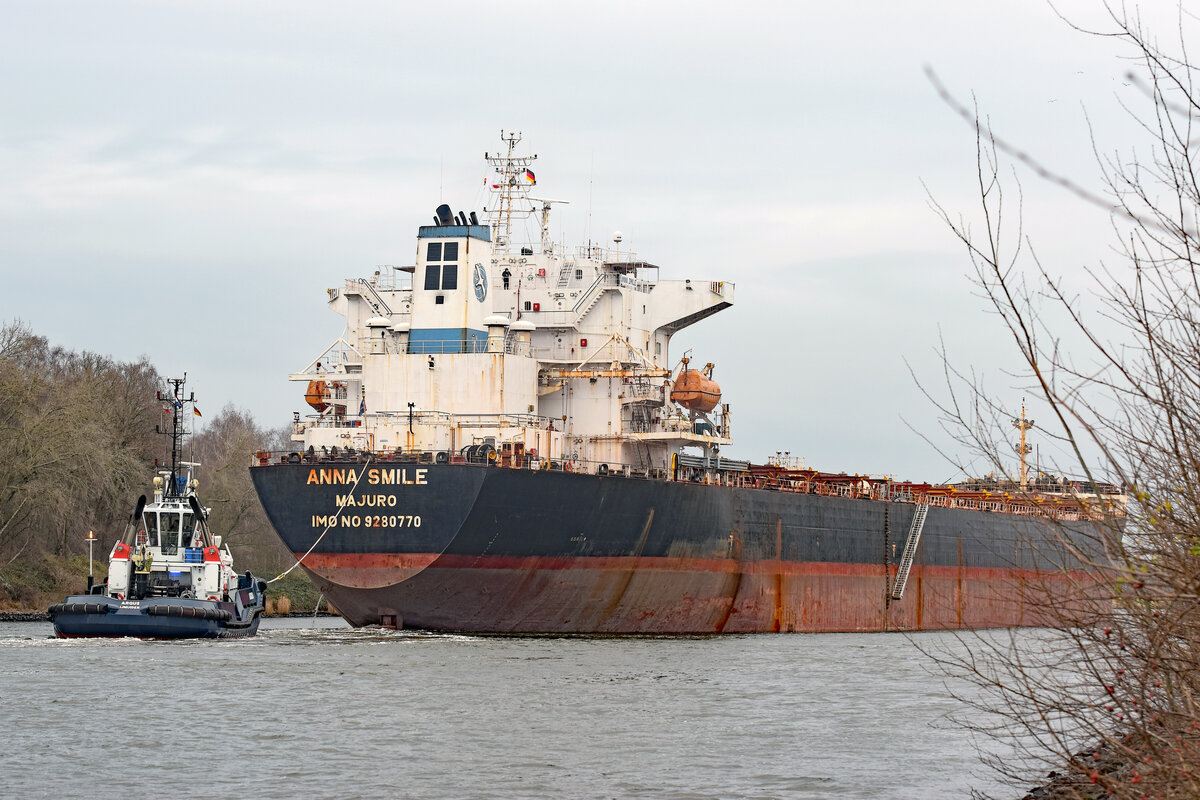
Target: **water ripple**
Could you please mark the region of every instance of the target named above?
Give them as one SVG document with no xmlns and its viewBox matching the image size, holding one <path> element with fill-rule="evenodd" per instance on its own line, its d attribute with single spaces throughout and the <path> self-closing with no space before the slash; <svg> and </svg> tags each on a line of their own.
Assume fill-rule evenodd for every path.
<svg viewBox="0 0 1200 800">
<path fill-rule="evenodd" d="M 229 641 L 56 640 L 48 623 L 0 623 L 0 723 L 11 738 L 0 752 L 3 795 L 29 799 L 106 795 L 137 800 L 188 787 L 188 793 L 276 798 L 565 798 L 919 798 L 968 794 L 969 785 L 987 786 L 970 739 L 944 721 L 950 712 L 962 713 L 907 637 L 883 634 L 734 637 L 483 637 L 350 628 L 335 619 L 268 620 L 254 639 Z"/>
</svg>

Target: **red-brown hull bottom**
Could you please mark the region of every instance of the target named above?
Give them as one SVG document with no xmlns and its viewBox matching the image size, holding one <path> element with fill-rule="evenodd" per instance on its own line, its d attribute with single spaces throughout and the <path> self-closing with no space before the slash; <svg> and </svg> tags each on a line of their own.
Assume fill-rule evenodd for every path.
<svg viewBox="0 0 1200 800">
<path fill-rule="evenodd" d="M 303 564 L 339 612 L 354 625 L 383 624 L 442 631 L 501 633 L 697 634 L 771 632 L 833 632 L 976 628 L 1055 624 L 1051 610 L 1057 601 L 1080 596 L 1083 574 L 968 567 L 914 567 L 901 600 L 888 599 L 895 568 L 864 564 L 655 558 L 538 558 L 313 554 Z M 399 558 L 407 580 L 380 587 L 377 579 L 390 560 Z"/>
</svg>

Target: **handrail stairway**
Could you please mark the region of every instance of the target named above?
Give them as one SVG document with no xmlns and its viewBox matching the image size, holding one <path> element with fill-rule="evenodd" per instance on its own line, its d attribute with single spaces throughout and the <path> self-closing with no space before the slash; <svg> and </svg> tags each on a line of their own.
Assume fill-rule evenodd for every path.
<svg viewBox="0 0 1200 800">
<path fill-rule="evenodd" d="M 896 600 L 902 599 L 903 594 L 916 553 L 929 507 L 929 503 L 920 503 L 916 507 L 908 535 L 906 544 L 891 592 L 891 599 Z"/>
</svg>

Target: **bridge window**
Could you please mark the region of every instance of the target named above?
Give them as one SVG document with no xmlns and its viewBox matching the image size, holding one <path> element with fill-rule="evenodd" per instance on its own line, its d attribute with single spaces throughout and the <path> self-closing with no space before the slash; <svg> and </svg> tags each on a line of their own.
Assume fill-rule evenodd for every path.
<svg viewBox="0 0 1200 800">
<path fill-rule="evenodd" d="M 146 512 L 144 515 L 145 525 L 145 529 L 147 537 L 145 541 L 152 545 L 158 542 L 158 514 L 155 512 Z M 135 544 L 141 544 L 144 538 L 139 535 L 138 540 Z"/>
<path fill-rule="evenodd" d="M 457 272 L 458 242 L 430 242 L 427 249 L 427 260 L 424 286 L 425 290 L 457 290 Z"/>
<path fill-rule="evenodd" d="M 193 514 L 185 512 L 183 515 L 183 546 L 190 547 L 195 534 L 196 524 L 196 519 Z"/>
<path fill-rule="evenodd" d="M 173 555 L 177 553 L 179 543 L 180 523 L 180 515 L 176 513 L 164 513 L 160 514 L 160 535 L 159 544 L 163 555 Z"/>
</svg>

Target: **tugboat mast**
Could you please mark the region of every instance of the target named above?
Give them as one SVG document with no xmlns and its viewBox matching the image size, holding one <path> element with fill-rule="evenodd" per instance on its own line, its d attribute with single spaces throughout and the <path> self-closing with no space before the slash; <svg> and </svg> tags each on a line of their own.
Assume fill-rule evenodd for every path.
<svg viewBox="0 0 1200 800">
<path fill-rule="evenodd" d="M 195 405 L 194 392 L 185 398 L 180 396 L 186 381 L 186 371 L 182 378 L 168 378 L 167 383 L 172 389 L 166 397 L 161 391 L 156 393 L 157 400 L 172 403 L 169 412 L 172 417 L 172 425 L 170 431 L 164 431 L 157 425 L 155 429 L 156 433 L 171 436 L 171 455 L 170 474 L 168 484 L 164 489 L 164 497 L 181 497 L 184 493 L 179 480 L 179 472 L 181 464 L 181 441 L 186 432 L 182 418 L 185 404 Z"/>
</svg>

